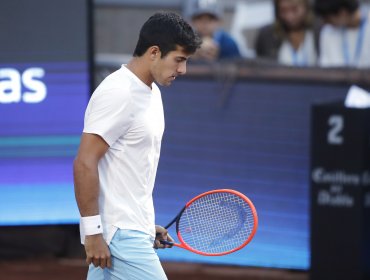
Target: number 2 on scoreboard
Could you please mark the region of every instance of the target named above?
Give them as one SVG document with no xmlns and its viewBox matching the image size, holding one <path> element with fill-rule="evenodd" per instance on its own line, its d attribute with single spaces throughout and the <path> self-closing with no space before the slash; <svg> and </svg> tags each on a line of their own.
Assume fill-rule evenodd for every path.
<svg viewBox="0 0 370 280">
<path fill-rule="evenodd" d="M 344 125 L 344 121 L 343 116 L 339 115 L 331 115 L 328 119 L 328 124 L 330 128 L 329 129 L 327 137 L 328 144 L 333 145 L 342 145 L 343 143 L 343 137 L 341 134 L 342 130 L 343 132 Z"/>
</svg>

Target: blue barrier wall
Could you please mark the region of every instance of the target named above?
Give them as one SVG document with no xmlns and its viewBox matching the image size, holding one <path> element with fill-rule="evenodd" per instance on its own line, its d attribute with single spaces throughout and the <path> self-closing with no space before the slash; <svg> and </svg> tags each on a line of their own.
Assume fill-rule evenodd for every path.
<svg viewBox="0 0 370 280">
<path fill-rule="evenodd" d="M 155 203 L 158 223 L 166 224 L 178 210 L 192 197 L 207 190 L 219 188 L 231 188 L 242 192 L 254 202 L 259 216 L 259 228 L 255 237 L 249 245 L 237 253 L 222 257 L 208 257 L 198 256 L 177 248 L 159 253 L 166 260 L 177 260 L 301 269 L 308 269 L 310 260 L 309 247 L 309 163 L 310 105 L 316 102 L 343 99 L 348 89 L 347 86 L 322 85 L 313 83 L 301 83 L 254 81 L 239 81 L 232 87 L 226 99 L 221 85 L 209 79 L 176 81 L 170 88 L 162 88 L 162 92 L 166 122 L 166 126 L 155 192 Z"/>
</svg>

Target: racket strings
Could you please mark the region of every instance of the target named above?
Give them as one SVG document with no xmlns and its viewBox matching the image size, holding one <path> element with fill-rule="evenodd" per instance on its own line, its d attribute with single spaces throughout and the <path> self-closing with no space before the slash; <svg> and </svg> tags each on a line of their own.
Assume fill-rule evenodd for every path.
<svg viewBox="0 0 370 280">
<path fill-rule="evenodd" d="M 178 229 L 185 243 L 194 249 L 200 251 L 207 253 L 214 254 L 230 251 L 243 245 L 252 233 L 255 225 L 253 211 L 249 204 L 243 199 L 237 195 L 230 193 L 213 193 L 202 197 L 195 201 L 185 209 L 180 219 Z"/>
</svg>

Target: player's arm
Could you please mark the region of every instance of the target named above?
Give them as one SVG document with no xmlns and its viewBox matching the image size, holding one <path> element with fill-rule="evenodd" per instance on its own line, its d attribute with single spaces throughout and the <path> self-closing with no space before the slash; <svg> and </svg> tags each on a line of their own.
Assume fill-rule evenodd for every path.
<svg viewBox="0 0 370 280">
<path fill-rule="evenodd" d="M 91 217 L 99 215 L 99 205 L 98 201 L 99 193 L 99 185 L 98 162 L 108 150 L 109 146 L 100 136 L 94 134 L 82 133 L 80 146 L 73 166 L 75 193 L 76 199 L 81 217 Z M 99 234 L 87 235 L 85 239 L 86 262 L 89 264 L 92 263 L 96 266 L 105 267 L 110 267 L 111 265 L 110 253 L 107 245 L 103 238 L 102 233 Z"/>
</svg>

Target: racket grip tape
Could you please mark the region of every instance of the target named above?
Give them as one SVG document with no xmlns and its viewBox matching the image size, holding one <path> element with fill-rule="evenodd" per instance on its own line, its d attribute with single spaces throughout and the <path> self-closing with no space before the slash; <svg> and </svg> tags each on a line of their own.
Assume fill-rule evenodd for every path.
<svg viewBox="0 0 370 280">
<path fill-rule="evenodd" d="M 168 245 L 173 246 L 174 244 L 175 243 L 165 240 L 160 240 L 160 243 L 164 245 Z"/>
</svg>

